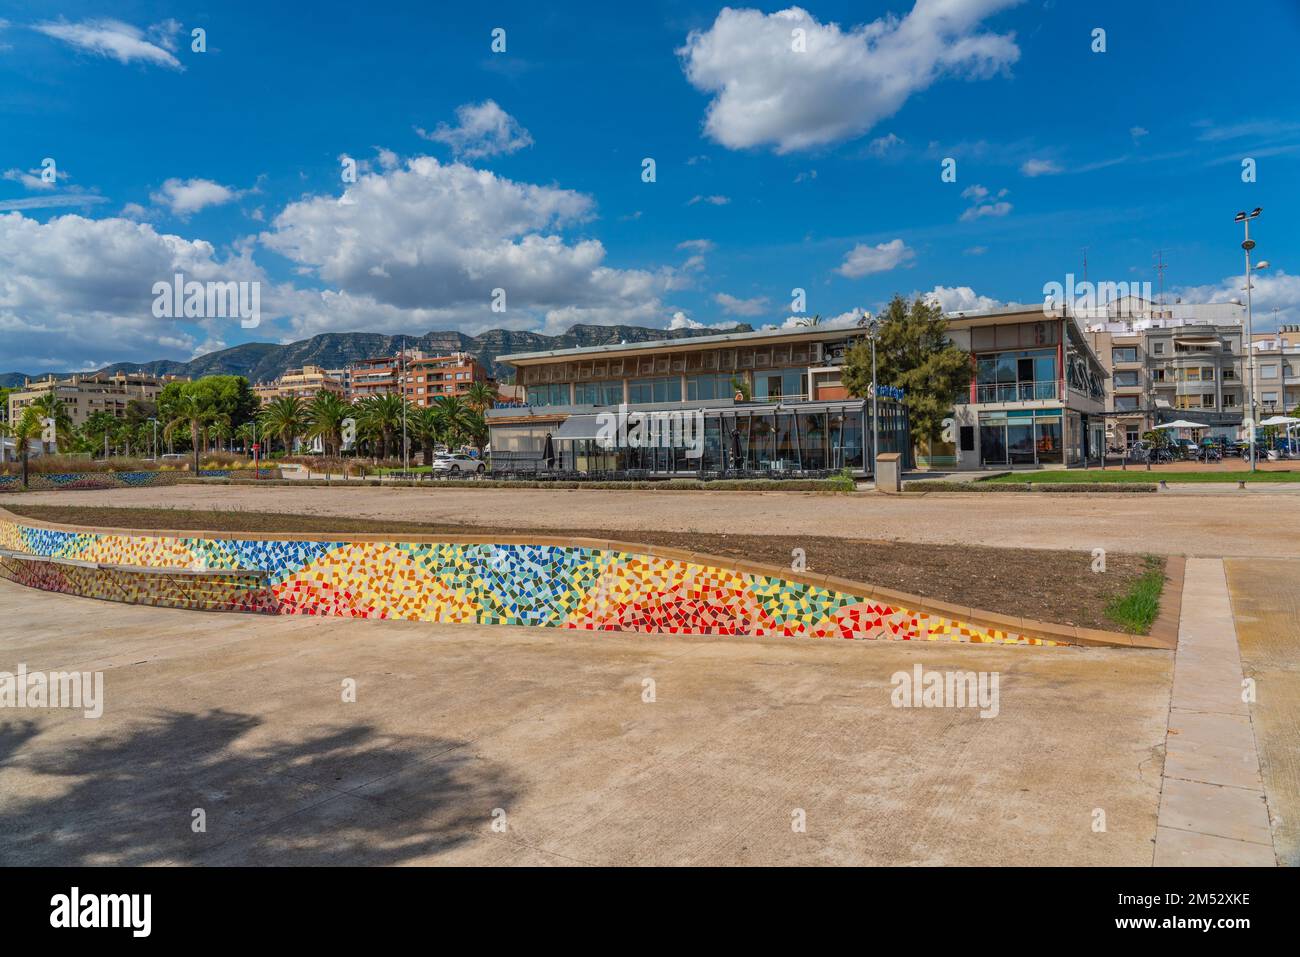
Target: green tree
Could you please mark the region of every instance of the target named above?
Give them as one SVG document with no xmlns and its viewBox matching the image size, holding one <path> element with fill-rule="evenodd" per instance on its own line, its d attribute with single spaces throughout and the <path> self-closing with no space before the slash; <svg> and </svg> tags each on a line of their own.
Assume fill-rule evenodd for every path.
<svg viewBox="0 0 1300 957">
<path fill-rule="evenodd" d="M 7 429 L 10 436 L 14 439 L 20 455 L 23 488 L 28 486 L 28 466 L 30 451 L 30 442 L 42 439 L 44 428 L 43 419 L 33 403 L 23 408 L 15 421 L 10 423 Z"/>
<path fill-rule="evenodd" d="M 169 439 L 180 428 L 188 428 L 194 456 L 194 472 L 197 477 L 200 470 L 201 435 L 212 413 L 201 396 L 190 390 L 182 389 L 177 397 L 166 405 L 173 417 L 165 425 L 164 436 Z"/>
<path fill-rule="evenodd" d="M 56 450 L 61 451 L 67 448 L 73 443 L 74 431 L 72 420 L 65 404 L 57 395 L 56 391 L 51 390 L 35 399 L 29 407 L 36 410 L 44 425 L 44 420 L 52 420 L 54 425 L 55 441 Z"/>
<path fill-rule="evenodd" d="M 95 454 L 106 454 L 107 440 L 116 432 L 119 422 L 111 413 L 104 410 L 97 410 L 89 415 L 81 427 L 81 431 L 90 446 L 95 450 Z"/>
<path fill-rule="evenodd" d="M 342 443 L 343 422 L 352 414 L 352 407 L 335 393 L 321 389 L 305 410 L 306 433 L 309 438 L 319 437 L 327 455 L 336 454 Z"/>
<path fill-rule="evenodd" d="M 408 430 L 410 434 L 421 447 L 423 464 L 427 466 L 432 464 L 436 445 L 444 439 L 444 424 L 442 414 L 436 406 L 426 406 L 410 410 L 408 414 Z"/>
<path fill-rule="evenodd" d="M 294 442 L 304 432 L 307 422 L 306 407 L 297 396 L 278 397 L 263 407 L 259 415 L 259 421 L 262 434 L 279 439 L 283 443 L 286 454 L 292 454 Z"/>
<path fill-rule="evenodd" d="M 468 441 L 469 419 L 473 413 L 471 408 L 459 397 L 447 395 L 436 398 L 434 405 L 441 419 L 444 439 L 450 447 L 458 446 Z"/>
<path fill-rule="evenodd" d="M 901 296 L 896 296 L 879 316 L 876 352 L 878 384 L 905 388 L 912 444 L 939 437 L 944 419 L 952 413 L 955 394 L 969 383 L 971 374 L 970 355 L 950 342 L 946 335 L 946 320 L 938 304 L 929 304 L 919 297 L 910 304 Z M 841 372 L 841 380 L 851 396 L 870 397 L 872 368 L 870 343 L 863 339 L 847 352 Z"/>
<path fill-rule="evenodd" d="M 496 400 L 496 391 L 486 383 L 481 381 L 473 383 L 465 393 L 465 400 L 472 410 L 480 413 L 493 406 Z"/>
<path fill-rule="evenodd" d="M 380 447 L 379 458 L 387 458 L 393 434 L 401 429 L 404 400 L 395 394 L 388 394 L 365 397 L 357 406 L 356 420 L 358 433 L 369 438 L 372 444 L 378 440 Z"/>
</svg>

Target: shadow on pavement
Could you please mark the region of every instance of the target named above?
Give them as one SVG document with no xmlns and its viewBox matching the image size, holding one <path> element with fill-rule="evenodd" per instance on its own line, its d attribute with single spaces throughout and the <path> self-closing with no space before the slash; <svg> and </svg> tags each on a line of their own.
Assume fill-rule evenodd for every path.
<svg viewBox="0 0 1300 957">
<path fill-rule="evenodd" d="M 387 865 L 431 858 L 489 833 L 494 808 L 510 808 L 518 793 L 511 774 L 497 764 L 474 757 L 464 742 L 428 736 L 388 737 L 366 724 L 314 729 L 296 734 L 293 740 L 266 743 L 250 739 L 263 720 L 247 714 L 214 711 L 198 714 L 169 712 L 133 724 L 124 732 L 40 747 L 38 729 L 30 722 L 0 724 L 0 865 L 166 864 Z M 6 760 L 35 739 L 38 747 L 21 763 L 6 765 Z"/>
</svg>

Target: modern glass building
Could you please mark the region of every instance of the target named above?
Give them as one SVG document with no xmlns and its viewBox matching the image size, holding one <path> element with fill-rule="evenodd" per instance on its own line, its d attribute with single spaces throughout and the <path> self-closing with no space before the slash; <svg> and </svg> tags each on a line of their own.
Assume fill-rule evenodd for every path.
<svg viewBox="0 0 1300 957">
<path fill-rule="evenodd" d="M 816 474 L 848 468 L 859 474 L 869 473 L 872 460 L 871 402 L 848 395 L 840 380 L 840 367 L 847 349 L 863 334 L 858 329 L 808 327 L 501 356 L 499 360 L 512 366 L 528 400 L 522 407 L 491 409 L 488 414 L 493 469 L 509 470 L 542 463 L 542 467 L 588 474 L 634 470 L 657 476 L 700 474 Z M 662 443 L 614 440 L 600 431 L 620 413 L 687 413 L 698 425 L 698 441 Z M 880 451 L 898 451 L 910 458 L 905 404 L 881 397 L 877 409 Z"/>
<path fill-rule="evenodd" d="M 1035 305 L 987 313 L 950 316 L 947 333 L 953 343 L 971 354 L 972 374 L 969 386 L 955 397 L 952 432 L 946 442 L 932 443 L 927 458 L 930 466 L 969 469 L 1041 466 L 1081 466 L 1090 461 L 1099 461 L 1105 450 L 1106 418 L 1105 381 L 1109 374 L 1075 318 L 1060 311 Z"/>
</svg>

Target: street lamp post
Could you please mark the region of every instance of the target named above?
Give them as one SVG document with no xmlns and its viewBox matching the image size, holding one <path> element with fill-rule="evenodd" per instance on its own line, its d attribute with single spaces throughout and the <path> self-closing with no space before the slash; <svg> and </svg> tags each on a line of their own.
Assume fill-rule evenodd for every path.
<svg viewBox="0 0 1300 957">
<path fill-rule="evenodd" d="M 1257 207 L 1249 213 L 1242 211 L 1236 214 L 1234 221 L 1242 223 L 1244 228 L 1244 240 L 1241 246 L 1245 254 L 1246 304 L 1246 331 L 1245 344 L 1247 360 L 1247 400 L 1248 432 L 1250 468 L 1253 473 L 1256 469 L 1257 458 L 1256 441 L 1255 365 L 1254 361 L 1251 283 L 1251 251 L 1256 245 L 1249 235 L 1249 222 L 1262 213 L 1262 208 Z"/>
<path fill-rule="evenodd" d="M 866 324 L 867 332 L 871 347 L 872 371 L 872 394 L 871 398 L 872 406 L 872 479 L 873 483 L 878 481 L 877 465 L 878 447 L 878 393 L 876 343 L 879 330 L 879 321 L 873 317 Z"/>
<path fill-rule="evenodd" d="M 403 337 L 401 350 L 399 354 L 399 394 L 402 404 L 402 445 L 403 473 L 409 472 L 407 429 L 406 373 L 405 338 Z"/>
</svg>

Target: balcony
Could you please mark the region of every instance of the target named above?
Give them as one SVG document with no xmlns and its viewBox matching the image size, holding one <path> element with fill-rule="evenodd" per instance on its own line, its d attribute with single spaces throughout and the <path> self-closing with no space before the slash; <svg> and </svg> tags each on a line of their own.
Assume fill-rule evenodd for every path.
<svg viewBox="0 0 1300 957">
<path fill-rule="evenodd" d="M 1059 396 L 1059 382 L 1051 381 L 988 384 L 976 385 L 976 404 L 1042 401 L 1056 401 Z"/>
</svg>

